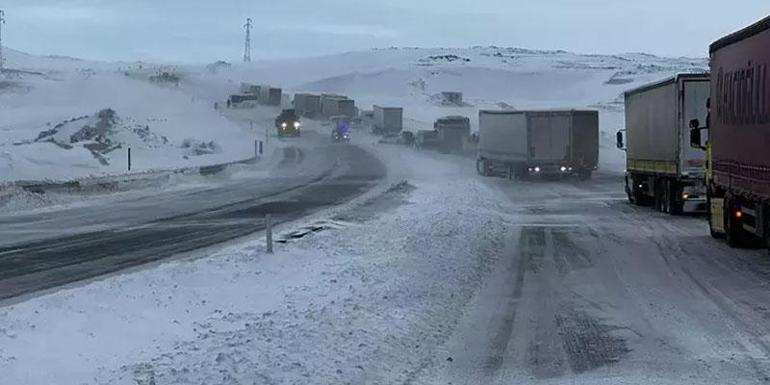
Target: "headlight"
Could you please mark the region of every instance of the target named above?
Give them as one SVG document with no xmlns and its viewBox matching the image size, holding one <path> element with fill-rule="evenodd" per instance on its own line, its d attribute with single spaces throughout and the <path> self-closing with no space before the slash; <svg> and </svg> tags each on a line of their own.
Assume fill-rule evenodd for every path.
<svg viewBox="0 0 770 385">
<path fill-rule="evenodd" d="M 294 122 L 294 128 L 296 129 L 300 128 L 301 125 L 300 122 Z"/>
<path fill-rule="evenodd" d="M 535 167 L 534 170 L 535 173 L 539 173 L 541 170 L 541 168 L 539 167 Z"/>
<path fill-rule="evenodd" d="M 682 199 L 684 200 L 688 200 L 690 196 L 688 192 L 687 194 L 686 192 L 682 194 Z"/>
<path fill-rule="evenodd" d="M 567 171 L 567 167 L 563 166 L 560 168 L 561 172 L 565 172 Z"/>
<path fill-rule="evenodd" d="M 285 122 L 284 121 L 281 125 L 282 128 L 286 128 L 287 127 L 287 123 Z"/>
</svg>

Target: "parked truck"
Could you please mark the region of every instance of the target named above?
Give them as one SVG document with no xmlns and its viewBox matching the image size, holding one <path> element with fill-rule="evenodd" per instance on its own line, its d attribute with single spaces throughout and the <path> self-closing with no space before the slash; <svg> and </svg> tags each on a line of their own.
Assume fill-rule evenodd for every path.
<svg viewBox="0 0 770 385">
<path fill-rule="evenodd" d="M 397 107 L 383 107 L 375 105 L 373 108 L 373 132 L 381 134 L 397 134 L 401 132 L 403 127 L 403 108 Z"/>
<path fill-rule="evenodd" d="M 705 120 L 710 78 L 708 74 L 680 74 L 624 93 L 626 122 L 625 130 L 617 133 L 617 147 L 626 150 L 626 164 L 625 189 L 630 202 L 639 205 L 652 204 L 659 211 L 672 214 L 680 214 L 684 212 L 706 212 L 706 195 L 704 182 L 705 168 L 705 151 L 689 146 L 689 123 L 694 119 Z"/>
<path fill-rule="evenodd" d="M 729 245 L 736 247 L 763 242 L 770 245 L 770 78 L 770 16 L 754 25 L 718 40 L 710 46 L 711 86 L 710 113 L 704 127 L 694 128 L 691 133 L 692 146 L 705 148 L 708 154 L 707 183 L 709 224 L 712 235 L 716 237 L 726 237 Z M 707 129 L 707 143 L 701 143 L 701 131 Z"/>
<path fill-rule="evenodd" d="M 504 173 L 510 178 L 516 177 L 521 178 L 534 175 L 576 175 L 584 179 L 590 178 L 598 163 L 598 112 L 590 110 L 499 111 L 483 111 L 479 111 L 479 141 L 477 167 L 479 173 L 486 176 Z"/>
</svg>

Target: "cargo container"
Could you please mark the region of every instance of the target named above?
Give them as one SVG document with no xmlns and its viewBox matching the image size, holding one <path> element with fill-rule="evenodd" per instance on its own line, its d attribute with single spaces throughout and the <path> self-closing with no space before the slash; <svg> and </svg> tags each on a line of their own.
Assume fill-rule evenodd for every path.
<svg viewBox="0 0 770 385">
<path fill-rule="evenodd" d="M 469 118 L 461 116 L 448 116 L 437 119 L 434 123 L 434 128 L 438 134 L 439 145 L 442 152 L 455 153 L 461 153 L 464 149 L 464 144 L 469 140 L 471 127 Z"/>
<path fill-rule="evenodd" d="M 234 95 L 231 95 L 228 100 L 230 104 L 234 108 L 251 107 L 253 108 L 258 102 L 258 96 L 251 94 L 238 94 Z"/>
<path fill-rule="evenodd" d="M 294 95 L 294 108 L 297 114 L 301 116 L 308 117 L 316 117 L 321 114 L 321 99 L 320 95 L 309 94 L 305 93 L 298 93 Z"/>
<path fill-rule="evenodd" d="M 736 247 L 763 242 L 769 244 L 770 236 L 770 77 L 770 16 L 754 25 L 718 40 L 710 46 L 711 88 L 710 116 L 703 127 L 691 130 L 691 141 L 693 146 L 707 148 L 709 155 L 707 174 L 707 188 L 709 204 L 709 224 L 712 235 L 718 237 L 725 236 L 731 246 Z M 706 130 L 707 142 L 701 143 L 702 129 Z"/>
<path fill-rule="evenodd" d="M 240 93 L 242 94 L 246 94 L 259 95 L 261 91 L 260 92 L 261 88 L 259 85 L 255 85 L 250 83 L 241 83 L 240 89 Z"/>
<path fill-rule="evenodd" d="M 389 133 L 400 133 L 403 128 L 403 108 L 397 107 L 383 107 L 375 105 L 373 108 L 373 131 L 376 133 L 388 134 Z"/>
<path fill-rule="evenodd" d="M 589 110 L 544 110 L 540 111 L 479 111 L 479 143 L 477 163 L 477 169 L 480 174 L 488 176 L 503 173 L 510 178 L 516 177 L 521 178 L 534 175 L 576 175 L 584 179 L 590 178 L 598 163 L 598 112 Z"/>
<path fill-rule="evenodd" d="M 345 96 L 325 94 L 321 96 L 321 105 L 322 115 L 327 117 L 343 115 L 345 116 L 352 117 L 356 116 L 355 102 Z"/>
<path fill-rule="evenodd" d="M 282 99 L 282 89 L 274 87 L 266 86 L 260 86 L 259 102 L 263 105 L 270 106 L 280 106 Z"/>
<path fill-rule="evenodd" d="M 709 96 L 709 74 L 680 74 L 630 91 L 625 93 L 625 111 L 626 123 L 625 130 L 617 133 L 617 146 L 627 152 L 625 189 L 630 201 L 638 205 L 651 204 L 658 210 L 665 213 L 678 214 L 685 212 L 706 212 L 706 195 L 704 182 L 705 166 L 705 152 L 689 146 L 689 124 L 694 119 L 705 120 L 707 114 L 706 103 Z"/>
</svg>

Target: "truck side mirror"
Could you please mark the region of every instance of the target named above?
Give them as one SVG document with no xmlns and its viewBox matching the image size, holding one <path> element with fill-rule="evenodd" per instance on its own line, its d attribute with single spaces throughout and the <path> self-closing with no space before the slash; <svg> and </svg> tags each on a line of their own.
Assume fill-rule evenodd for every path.
<svg viewBox="0 0 770 385">
<path fill-rule="evenodd" d="M 690 146 L 693 148 L 697 148 L 702 149 L 703 147 L 701 144 L 701 132 L 700 128 L 696 127 L 695 128 L 691 128 L 690 133 Z"/>
<path fill-rule="evenodd" d="M 616 144 L 617 148 L 622 150 L 623 149 L 625 148 L 624 141 L 623 133 L 622 131 L 618 131 L 616 134 Z"/>
</svg>

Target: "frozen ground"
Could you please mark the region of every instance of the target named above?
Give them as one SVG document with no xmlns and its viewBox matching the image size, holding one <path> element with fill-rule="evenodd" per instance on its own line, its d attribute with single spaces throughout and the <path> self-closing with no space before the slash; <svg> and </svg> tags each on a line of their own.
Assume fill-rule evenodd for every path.
<svg viewBox="0 0 770 385">
<path fill-rule="evenodd" d="M 11 384 L 308 384 L 371 383 L 460 384 L 496 383 L 758 384 L 770 380 L 767 295 L 770 267 L 762 251 L 737 251 L 709 238 L 702 219 L 689 217 L 673 218 L 625 203 L 618 174 L 600 172 L 593 181 L 519 182 L 478 177 L 469 160 L 373 143 L 359 137 L 358 143 L 388 162 L 389 176 L 382 186 L 350 203 L 280 227 L 276 255 L 266 255 L 259 237 L 198 258 L 178 260 L 72 287 L 0 309 L 0 369 Z M 299 238 L 288 236 L 308 224 L 320 230 Z"/>
</svg>

